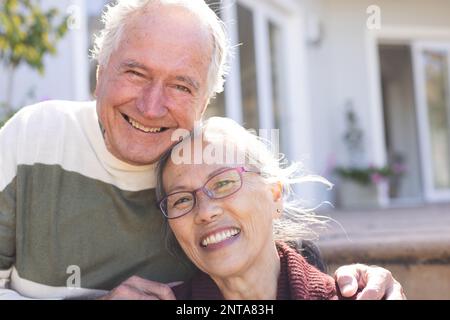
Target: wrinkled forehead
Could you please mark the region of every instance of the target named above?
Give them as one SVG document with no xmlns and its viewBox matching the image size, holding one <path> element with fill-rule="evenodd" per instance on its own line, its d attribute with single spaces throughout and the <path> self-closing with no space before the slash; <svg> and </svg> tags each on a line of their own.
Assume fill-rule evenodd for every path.
<svg viewBox="0 0 450 320">
<path fill-rule="evenodd" d="M 177 144 L 173 149 L 167 160 L 163 170 L 163 178 L 164 186 L 172 185 L 174 179 L 179 180 L 190 179 L 194 178 L 202 181 L 206 179 L 210 173 L 221 168 L 249 167 L 250 163 L 247 159 L 245 152 L 239 145 L 223 136 L 206 137 L 202 136 L 190 137 Z"/>
<path fill-rule="evenodd" d="M 129 32 L 145 30 L 147 36 L 151 35 L 155 28 L 166 32 L 177 31 L 181 40 L 190 35 L 198 37 L 199 36 L 205 36 L 209 41 L 211 38 L 211 32 L 207 20 L 199 14 L 193 8 L 189 8 L 184 5 L 171 3 L 165 4 L 155 3 L 149 5 L 142 10 L 138 11 L 128 17 L 125 22 L 124 29 Z"/>
<path fill-rule="evenodd" d="M 201 135 L 190 137 L 185 139 L 174 147 L 171 153 L 169 161 L 172 165 L 195 165 L 236 167 L 252 165 L 249 160 L 247 149 L 245 145 L 223 134 L 217 133 L 218 134 Z"/>
</svg>

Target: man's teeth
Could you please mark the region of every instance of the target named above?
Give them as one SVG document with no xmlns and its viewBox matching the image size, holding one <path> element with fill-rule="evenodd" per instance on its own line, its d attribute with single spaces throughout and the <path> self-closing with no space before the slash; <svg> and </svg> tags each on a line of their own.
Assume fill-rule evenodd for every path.
<svg viewBox="0 0 450 320">
<path fill-rule="evenodd" d="M 205 247 L 211 244 L 213 244 L 221 242 L 238 234 L 240 231 L 239 229 L 233 228 L 234 229 L 230 229 L 226 230 L 213 234 L 202 240 L 201 244 Z"/>
<path fill-rule="evenodd" d="M 161 131 L 163 129 L 161 128 L 150 128 L 143 125 L 137 122 L 131 118 L 128 118 L 129 122 L 133 127 L 143 131 L 147 133 L 151 132 L 152 133 L 156 133 Z"/>
</svg>

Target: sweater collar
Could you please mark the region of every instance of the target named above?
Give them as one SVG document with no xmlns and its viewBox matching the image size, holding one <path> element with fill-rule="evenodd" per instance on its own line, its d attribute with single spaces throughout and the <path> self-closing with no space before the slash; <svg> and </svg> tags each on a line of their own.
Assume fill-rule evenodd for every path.
<svg viewBox="0 0 450 320">
<path fill-rule="evenodd" d="M 140 166 L 131 165 L 115 157 L 107 148 L 103 136 L 96 109 L 96 102 L 92 101 L 86 109 L 81 119 L 82 126 L 87 134 L 92 150 L 103 167 L 114 180 L 120 189 L 130 191 L 139 191 L 154 188 L 156 184 L 155 168 L 157 164 L 152 164 Z"/>
<path fill-rule="evenodd" d="M 332 298 L 335 294 L 334 280 L 329 276 L 322 273 L 312 266 L 308 264 L 304 258 L 296 251 L 283 242 L 277 242 L 277 248 L 280 259 L 280 274 L 278 279 L 277 294 L 277 300 L 292 300 L 327 299 Z M 194 300 L 225 300 L 216 284 L 207 274 L 200 272 L 191 281 L 189 285 L 191 288 L 190 297 Z"/>
</svg>

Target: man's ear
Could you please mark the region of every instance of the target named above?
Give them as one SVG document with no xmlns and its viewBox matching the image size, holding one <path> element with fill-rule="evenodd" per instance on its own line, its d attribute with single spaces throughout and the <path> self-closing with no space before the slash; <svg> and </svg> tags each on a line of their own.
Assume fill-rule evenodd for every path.
<svg viewBox="0 0 450 320">
<path fill-rule="evenodd" d="M 210 98 L 206 99 L 206 102 L 203 107 L 200 115 L 200 118 L 203 118 L 204 113 L 205 113 L 208 106 L 210 102 Z"/>
<path fill-rule="evenodd" d="M 94 97 L 97 97 L 98 90 L 99 84 L 99 79 L 100 79 L 103 72 L 103 67 L 99 64 L 97 65 L 96 74 L 96 85 L 93 95 L 94 93 Z"/>
</svg>

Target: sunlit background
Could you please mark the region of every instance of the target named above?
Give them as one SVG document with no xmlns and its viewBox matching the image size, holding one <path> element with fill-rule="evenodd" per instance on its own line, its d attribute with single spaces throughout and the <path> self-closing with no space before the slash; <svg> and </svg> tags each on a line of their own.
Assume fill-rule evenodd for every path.
<svg viewBox="0 0 450 320">
<path fill-rule="evenodd" d="M 249 129 L 279 129 L 279 148 L 290 160 L 303 161 L 310 172 L 323 175 L 336 185 L 331 191 L 320 185 L 304 185 L 298 188 L 299 195 L 313 207 L 325 202 L 318 211 L 337 220 L 321 238 L 320 245 L 332 272 L 336 265 L 353 262 L 383 265 L 390 269 L 403 285 L 409 298 L 450 299 L 450 2 L 446 0 L 227 0 L 206 1 L 225 22 L 234 48 L 225 90 L 213 100 L 206 114 L 232 117 Z M 13 68 L 6 58 L 5 18 L 0 17 L 0 116 L 5 119 L 15 110 L 29 104 L 49 99 L 82 100 L 94 99 L 96 63 L 88 58 L 94 35 L 102 26 L 99 18 L 107 1 L 97 0 L 33 0 L 44 12 L 54 8 L 59 10 L 53 24 L 68 15 L 68 30 L 56 44 L 56 53 L 44 55 L 41 73 L 27 62 L 22 62 Z"/>
</svg>

